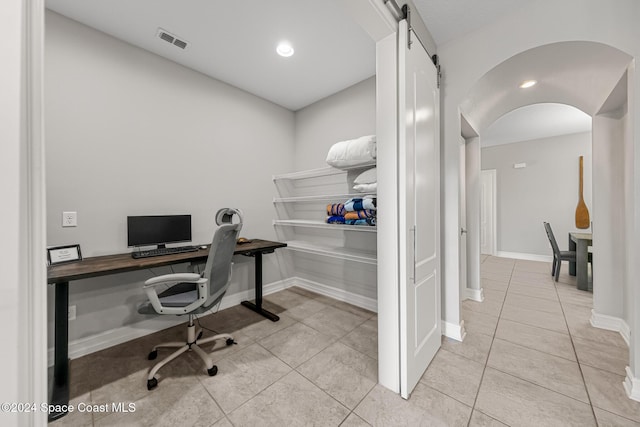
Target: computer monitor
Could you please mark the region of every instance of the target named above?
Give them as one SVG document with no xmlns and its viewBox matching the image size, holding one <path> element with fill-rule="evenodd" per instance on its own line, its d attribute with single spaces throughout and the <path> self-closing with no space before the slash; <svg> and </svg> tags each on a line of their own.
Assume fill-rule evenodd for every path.
<svg viewBox="0 0 640 427">
<path fill-rule="evenodd" d="M 191 219 L 191 215 L 152 215 L 148 216 L 127 216 L 128 247 L 138 246 L 155 245 L 159 248 L 164 248 L 167 243 L 173 243 L 191 241 L 192 237 Z"/>
</svg>

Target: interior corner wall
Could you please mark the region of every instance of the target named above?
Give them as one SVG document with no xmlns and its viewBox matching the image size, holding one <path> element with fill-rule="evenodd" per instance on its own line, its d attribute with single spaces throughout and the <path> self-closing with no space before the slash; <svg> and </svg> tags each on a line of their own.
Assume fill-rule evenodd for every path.
<svg viewBox="0 0 640 427">
<path fill-rule="evenodd" d="M 376 133 L 376 81 L 374 76 L 299 110 L 295 114 L 295 146 L 294 167 L 296 171 L 327 167 L 326 159 L 328 151 L 334 143 Z"/>
<path fill-rule="evenodd" d="M 481 157 L 482 169 L 497 169 L 497 251 L 530 255 L 551 256 L 552 252 L 542 222 L 549 222 L 560 247 L 568 248 L 568 232 L 575 230 L 575 210 L 578 202 L 579 184 L 579 157 L 584 155 L 584 199 L 594 221 L 592 197 L 591 132 L 586 132 L 482 148 Z M 513 167 L 517 163 L 525 163 L 526 167 L 517 169 Z"/>
<path fill-rule="evenodd" d="M 594 208 L 593 215 L 597 220 L 593 229 L 594 253 L 593 267 L 594 295 L 594 311 L 599 314 L 622 318 L 628 323 L 630 319 L 625 314 L 625 294 L 629 294 L 625 287 L 625 259 L 627 236 L 620 224 L 625 224 L 625 209 L 621 209 L 625 204 L 625 164 L 625 124 L 628 120 L 626 108 L 614 114 L 596 115 L 593 119 L 593 187 Z"/>
<path fill-rule="evenodd" d="M 193 221 L 193 243 L 210 243 L 215 227 L 214 214 L 221 207 L 236 207 L 244 210 L 245 222 L 241 235 L 249 237 L 276 239 L 272 223 L 273 173 L 291 172 L 294 158 L 295 115 L 291 111 L 47 10 L 45 44 L 47 211 L 48 245 L 80 244 L 83 256 L 127 252 L 126 215 L 191 213 Z M 70 305 L 77 305 L 77 320 L 70 322 L 69 339 L 73 341 L 136 323 L 148 318 L 137 313 L 135 305 L 146 300 L 141 284 L 147 278 L 170 271 L 168 267 L 77 281 L 70 284 Z M 239 256 L 235 260 L 233 283 L 227 295 L 250 291 L 253 287 L 253 259 Z M 284 279 L 276 254 L 264 257 L 264 280 L 266 284 Z M 61 228 L 62 211 L 77 211 L 78 227 Z M 53 328 L 53 290 L 49 290 L 49 337 Z"/>
</svg>

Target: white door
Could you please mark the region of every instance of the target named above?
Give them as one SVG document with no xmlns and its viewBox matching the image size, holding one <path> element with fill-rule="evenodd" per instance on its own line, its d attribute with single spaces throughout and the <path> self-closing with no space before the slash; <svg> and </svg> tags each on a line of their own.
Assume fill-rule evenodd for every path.
<svg viewBox="0 0 640 427">
<path fill-rule="evenodd" d="M 399 116 L 398 127 L 399 223 L 400 345 L 400 391 L 402 397 L 407 399 L 441 345 L 440 304 L 440 181 L 439 124 L 439 94 L 436 70 L 430 58 L 416 37 L 412 34 L 413 45 L 407 49 L 407 21 L 401 21 L 399 26 L 398 69 Z"/>
<path fill-rule="evenodd" d="M 481 213 L 480 234 L 481 254 L 496 255 L 496 245 L 496 181 L 497 170 L 481 170 Z"/>
<path fill-rule="evenodd" d="M 459 249 L 459 272 L 460 294 L 463 298 L 466 294 L 467 282 L 467 236 L 466 213 L 466 141 L 462 138 L 460 138 L 459 153 L 459 169 L 460 173 L 459 180 L 459 228 L 460 234 Z"/>
</svg>

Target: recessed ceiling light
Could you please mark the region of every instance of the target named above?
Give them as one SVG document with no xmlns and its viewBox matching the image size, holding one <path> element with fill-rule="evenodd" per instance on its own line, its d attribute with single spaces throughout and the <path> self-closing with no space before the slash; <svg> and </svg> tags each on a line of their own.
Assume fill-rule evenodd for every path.
<svg viewBox="0 0 640 427">
<path fill-rule="evenodd" d="M 525 89 L 525 88 L 529 88 L 537 84 L 537 81 L 535 80 L 528 80 L 523 82 L 522 82 L 519 87 Z"/>
<path fill-rule="evenodd" d="M 294 54 L 294 50 L 292 46 L 287 42 L 282 42 L 277 46 L 276 51 L 279 55 L 285 57 L 289 57 L 293 55 Z"/>
</svg>

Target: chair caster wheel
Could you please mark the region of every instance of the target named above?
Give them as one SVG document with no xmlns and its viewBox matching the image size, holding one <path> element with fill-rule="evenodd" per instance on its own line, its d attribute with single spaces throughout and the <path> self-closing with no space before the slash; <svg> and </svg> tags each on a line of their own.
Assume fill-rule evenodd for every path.
<svg viewBox="0 0 640 427">
<path fill-rule="evenodd" d="M 158 383 L 157 379 L 155 377 L 147 381 L 147 389 L 150 390 L 155 389 L 153 388 L 157 387 Z"/>
<path fill-rule="evenodd" d="M 215 376 L 217 374 L 218 370 L 217 366 L 215 365 L 211 368 L 206 370 L 208 371 L 209 376 Z"/>
<path fill-rule="evenodd" d="M 158 350 L 154 350 L 150 352 L 148 356 L 148 360 L 154 360 L 156 359 L 158 354 L 157 351 Z"/>
<path fill-rule="evenodd" d="M 229 346 L 235 344 L 236 344 L 233 338 L 228 338 L 226 341 L 226 345 Z"/>
</svg>

